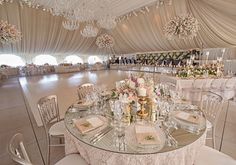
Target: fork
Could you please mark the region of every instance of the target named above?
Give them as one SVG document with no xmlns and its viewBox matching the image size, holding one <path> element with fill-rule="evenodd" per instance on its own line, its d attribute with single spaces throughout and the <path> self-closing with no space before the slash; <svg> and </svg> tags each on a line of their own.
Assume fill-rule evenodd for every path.
<svg viewBox="0 0 236 165">
<path fill-rule="evenodd" d="M 112 130 L 112 127 L 109 126 L 103 129 L 103 130 L 96 134 L 94 136 L 90 138 L 90 143 L 96 144 L 95 143 L 100 140 L 111 130 Z"/>
</svg>

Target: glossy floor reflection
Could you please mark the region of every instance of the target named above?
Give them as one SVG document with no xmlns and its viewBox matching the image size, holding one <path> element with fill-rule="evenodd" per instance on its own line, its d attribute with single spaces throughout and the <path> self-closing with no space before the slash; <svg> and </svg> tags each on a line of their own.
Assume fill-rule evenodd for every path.
<svg viewBox="0 0 236 165">
<path fill-rule="evenodd" d="M 33 113 L 37 112 L 36 103 L 38 98 L 51 94 L 57 94 L 59 98 L 60 112 L 62 116 L 69 105 L 77 99 L 76 88 L 80 84 L 89 82 L 101 85 L 105 85 L 109 88 L 113 88 L 116 81 L 124 79 L 128 74 L 128 72 L 118 71 L 98 71 L 94 72 L 86 72 L 54 75 L 38 76 L 25 78 L 23 77 L 19 79 L 22 86 L 26 99 L 25 99 L 18 81 L 17 78 L 10 79 L 0 83 L 0 156 L 1 164 L 6 165 L 16 164 L 10 160 L 6 150 L 6 146 L 11 136 L 19 131 L 24 134 L 26 142 L 26 147 L 28 150 L 31 158 L 34 163 L 38 165 L 44 164 L 43 163 L 40 152 L 40 150 L 44 158 L 46 154 L 46 140 L 43 128 L 38 126 L 34 116 L 38 117 Z M 236 124 L 235 120 L 236 114 L 236 102 L 230 102 L 229 112 L 227 120 L 222 150 L 224 153 L 228 154 L 236 159 L 236 130 L 235 132 Z M 58 147 L 60 148 L 53 149 L 51 161 L 53 164 L 64 156 L 64 147 Z M 221 134 L 220 128 L 221 129 L 224 119 L 224 113 L 223 113 L 219 122 L 219 130 L 217 134 L 217 140 L 219 145 Z"/>
<path fill-rule="evenodd" d="M 45 96 L 54 94 L 58 96 L 58 101 L 60 110 L 60 114 L 63 119 L 63 117 L 65 112 L 70 105 L 78 99 L 77 94 L 76 87 L 81 84 L 86 83 L 91 83 L 99 85 L 106 85 L 110 89 L 115 87 L 115 82 L 123 79 L 127 76 L 128 72 L 116 71 L 97 71 L 95 72 L 88 72 L 74 73 L 55 75 L 39 76 L 23 78 L 19 79 L 25 95 L 29 104 L 29 106 L 32 111 L 34 117 L 38 126 L 42 125 L 40 117 L 37 108 L 37 102 L 40 98 Z"/>
</svg>

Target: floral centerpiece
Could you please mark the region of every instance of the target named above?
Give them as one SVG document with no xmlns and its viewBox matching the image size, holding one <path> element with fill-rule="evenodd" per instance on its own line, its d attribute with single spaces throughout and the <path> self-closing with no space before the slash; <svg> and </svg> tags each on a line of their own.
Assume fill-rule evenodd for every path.
<svg viewBox="0 0 236 165">
<path fill-rule="evenodd" d="M 187 66 L 180 68 L 179 69 L 176 76 L 182 78 L 194 78 L 209 77 L 207 76 L 214 77 L 221 77 L 223 73 L 223 65 L 217 62 L 215 63 L 209 64 L 197 66 Z"/>
<path fill-rule="evenodd" d="M 116 83 L 116 88 L 117 89 L 113 90 L 113 97 L 119 98 L 121 100 L 128 103 L 133 103 L 137 102 L 138 98 L 138 97 L 142 97 L 155 98 L 157 95 L 155 91 L 155 88 L 154 83 L 151 77 L 145 76 L 143 75 L 145 74 L 131 74 L 128 79 L 126 79 L 122 81 Z"/>
<path fill-rule="evenodd" d="M 147 107 L 152 107 L 153 103 L 154 103 L 156 98 L 160 95 L 157 91 L 156 87 L 154 85 L 153 78 L 149 76 L 142 74 L 132 74 L 128 77 L 129 78 L 122 81 L 116 82 L 116 89 L 113 90 L 112 98 L 119 99 L 125 106 L 124 113 L 128 120 L 126 121 L 131 121 L 132 116 L 131 118 L 132 105 L 138 103 L 140 103 L 136 105 L 140 107 L 136 109 L 139 111 L 138 115 L 143 115 L 147 116 L 149 112 L 152 108 L 150 109 L 145 110 L 147 105 Z"/>
<path fill-rule="evenodd" d="M 2 21 L 1 19 L 0 24 L 0 42 L 3 44 L 7 44 L 16 42 L 20 40 L 21 40 L 21 34 L 15 26 L 10 24 L 5 21 Z"/>
<path fill-rule="evenodd" d="M 199 29 L 199 23 L 197 19 L 195 18 L 190 14 L 189 14 L 185 16 L 177 16 L 173 18 L 166 24 L 164 28 L 164 32 L 167 38 L 171 40 L 172 39 L 177 38 L 181 39 L 190 38 L 190 39 L 196 36 Z"/>
<path fill-rule="evenodd" d="M 112 48 L 114 45 L 114 39 L 111 35 L 104 33 L 106 34 L 103 34 L 97 37 L 96 41 L 96 45 L 100 48 Z"/>
</svg>

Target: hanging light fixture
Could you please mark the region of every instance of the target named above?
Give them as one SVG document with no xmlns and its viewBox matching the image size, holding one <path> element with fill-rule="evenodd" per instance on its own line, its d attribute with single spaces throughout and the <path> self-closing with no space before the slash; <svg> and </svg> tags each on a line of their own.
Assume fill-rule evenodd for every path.
<svg viewBox="0 0 236 165">
<path fill-rule="evenodd" d="M 50 9 L 52 15 L 61 16 L 62 16 L 68 20 L 77 20 L 77 22 L 73 21 L 66 21 L 63 23 L 63 27 L 69 30 L 73 30 L 78 29 L 78 23 L 95 22 L 99 25 L 99 27 L 107 29 L 111 29 L 115 28 L 116 24 L 115 17 L 111 15 L 113 15 L 113 11 L 110 10 L 111 5 L 111 1 L 109 0 L 94 0 L 90 1 L 86 0 L 50 0 L 50 2 L 46 1 L 45 2 L 40 0 L 34 0 L 34 3 L 37 3 Z M 88 24 L 85 28 L 81 30 L 81 35 L 85 37 L 92 37 L 96 36 L 98 32 L 98 28 L 94 27 L 92 24 Z M 30 1 L 28 0 L 23 0 L 26 1 Z"/>
<path fill-rule="evenodd" d="M 113 29 L 115 28 L 117 24 L 115 19 L 116 18 L 110 15 L 108 15 L 98 20 L 97 22 L 100 27 L 108 30 Z"/>
<path fill-rule="evenodd" d="M 62 22 L 63 27 L 66 29 L 71 31 L 76 30 L 79 28 L 79 24 L 78 21 L 74 20 L 66 20 Z"/>
<path fill-rule="evenodd" d="M 84 29 L 80 31 L 82 36 L 84 37 L 88 37 L 86 38 L 91 37 L 96 37 L 98 33 L 98 28 L 97 28 L 91 24 L 87 24 Z"/>
</svg>

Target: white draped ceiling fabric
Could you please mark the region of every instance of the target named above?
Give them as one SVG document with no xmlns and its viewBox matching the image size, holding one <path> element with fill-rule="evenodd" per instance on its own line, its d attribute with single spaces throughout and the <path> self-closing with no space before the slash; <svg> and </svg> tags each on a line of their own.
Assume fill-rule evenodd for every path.
<svg viewBox="0 0 236 165">
<path fill-rule="evenodd" d="M 106 32 L 112 35 L 115 40 L 115 45 L 113 51 L 117 54 L 125 54 L 139 52 L 161 51 L 174 50 L 181 50 L 195 48 L 200 48 L 202 42 L 205 48 L 236 47 L 236 0 L 173 0 L 171 5 L 165 5 L 158 8 L 155 6 L 149 7 L 150 11 L 145 14 L 138 13 L 138 16 L 133 15 L 126 20 L 119 22 L 116 28 L 110 31 L 100 30 L 99 34 Z M 94 55 L 103 54 L 109 54 L 110 51 L 98 48 L 95 43 L 96 38 L 85 38 L 81 36 L 79 30 L 73 31 L 69 31 L 63 28 L 62 24 L 63 18 L 58 16 L 53 16 L 48 12 L 37 9 L 30 8 L 25 6 L 22 8 L 18 3 L 14 2 L 15 3 L 5 3 L 0 6 L 0 20 L 6 20 L 10 23 L 16 25 L 22 33 L 22 39 L 19 43 L 8 45 L 0 45 L 0 53 L 5 53 L 16 54 L 26 58 L 32 58 L 39 54 L 48 54 L 62 56 L 74 54 L 90 54 Z M 197 37 L 192 40 L 167 40 L 164 35 L 163 28 L 169 19 L 177 15 L 185 14 L 183 13 L 190 13 L 197 18 L 201 25 L 201 28 Z"/>
</svg>

